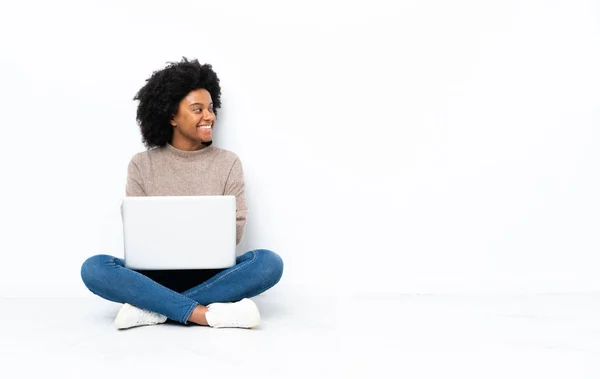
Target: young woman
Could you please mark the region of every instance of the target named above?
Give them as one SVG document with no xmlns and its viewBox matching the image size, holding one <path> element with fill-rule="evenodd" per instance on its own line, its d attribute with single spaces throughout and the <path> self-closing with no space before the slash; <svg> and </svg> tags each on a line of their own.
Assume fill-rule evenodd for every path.
<svg viewBox="0 0 600 379">
<path fill-rule="evenodd" d="M 137 119 L 147 151 L 136 154 L 129 163 L 126 190 L 128 196 L 234 195 L 236 199 L 236 243 L 240 243 L 245 230 L 247 209 L 245 200 L 242 164 L 234 153 L 215 147 L 212 142 L 212 134 L 217 112 L 221 105 L 221 90 L 218 78 L 211 65 L 184 58 L 180 62 L 168 64 L 164 69 L 154 72 L 134 98 L 139 101 Z M 237 258 L 235 266 L 224 270 L 173 270 L 135 271 L 124 267 L 124 260 L 108 255 L 94 255 L 83 263 L 81 270 L 82 281 L 90 291 L 107 300 L 124 304 L 114 322 L 119 329 L 164 323 L 168 319 L 185 324 L 190 323 L 215 327 L 231 327 L 252 328 L 260 323 L 260 313 L 251 298 L 274 286 L 282 277 L 283 263 L 277 253 L 261 249 L 247 252 Z"/>
</svg>

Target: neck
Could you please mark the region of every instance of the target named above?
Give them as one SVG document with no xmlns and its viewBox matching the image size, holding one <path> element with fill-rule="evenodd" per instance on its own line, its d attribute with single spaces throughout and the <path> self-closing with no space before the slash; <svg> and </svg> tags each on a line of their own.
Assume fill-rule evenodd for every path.
<svg viewBox="0 0 600 379">
<path fill-rule="evenodd" d="M 199 142 L 187 140 L 182 140 L 175 138 L 172 139 L 171 145 L 176 148 L 180 150 L 189 151 L 195 151 L 200 150 L 212 144 L 212 141 L 204 142 Z"/>
</svg>

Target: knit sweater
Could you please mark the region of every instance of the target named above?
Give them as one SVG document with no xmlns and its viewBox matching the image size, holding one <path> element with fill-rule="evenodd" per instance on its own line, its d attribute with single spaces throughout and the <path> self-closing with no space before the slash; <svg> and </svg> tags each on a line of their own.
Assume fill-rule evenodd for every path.
<svg viewBox="0 0 600 379">
<path fill-rule="evenodd" d="M 168 144 L 164 146 L 135 154 L 129 163 L 126 187 L 126 196 L 195 196 L 218 195 L 234 195 L 236 199 L 236 244 L 240 243 L 245 231 L 247 212 L 245 196 L 245 186 L 241 161 L 235 153 L 211 145 L 196 151 L 183 151 Z"/>
</svg>

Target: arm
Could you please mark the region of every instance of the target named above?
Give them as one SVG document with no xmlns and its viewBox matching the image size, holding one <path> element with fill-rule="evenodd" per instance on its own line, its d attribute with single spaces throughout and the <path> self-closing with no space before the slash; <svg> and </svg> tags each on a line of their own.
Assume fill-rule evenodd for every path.
<svg viewBox="0 0 600 379">
<path fill-rule="evenodd" d="M 138 165 L 132 159 L 129 164 L 128 169 L 126 185 L 125 191 L 127 196 L 146 196 L 143 186 L 143 179 L 140 172 Z M 123 218 L 123 204 L 121 201 L 120 212 Z"/>
<path fill-rule="evenodd" d="M 126 196 L 146 196 L 146 194 L 143 185 L 143 179 L 141 173 L 137 164 L 136 164 L 133 159 L 129 162 L 128 170 L 126 188 Z"/>
<path fill-rule="evenodd" d="M 236 198 L 236 245 L 239 245 L 245 232 L 247 212 L 247 209 L 245 197 L 245 187 L 243 174 L 243 170 L 241 162 L 239 158 L 234 161 L 225 185 L 224 195 L 234 195 Z"/>
</svg>

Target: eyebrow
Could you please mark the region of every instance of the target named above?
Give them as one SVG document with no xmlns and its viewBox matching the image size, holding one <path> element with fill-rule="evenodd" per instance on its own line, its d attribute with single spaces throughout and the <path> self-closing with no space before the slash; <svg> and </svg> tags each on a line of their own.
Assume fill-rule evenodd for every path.
<svg viewBox="0 0 600 379">
<path fill-rule="evenodd" d="M 198 102 L 191 104 L 187 107 L 190 108 L 193 106 L 197 106 L 198 105 L 203 106 L 203 104 L 201 103 L 196 103 Z M 212 101 L 209 105 L 210 106 L 214 105 L 213 104 Z"/>
</svg>

